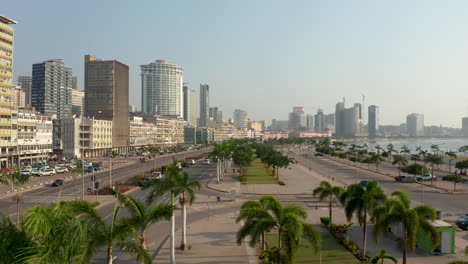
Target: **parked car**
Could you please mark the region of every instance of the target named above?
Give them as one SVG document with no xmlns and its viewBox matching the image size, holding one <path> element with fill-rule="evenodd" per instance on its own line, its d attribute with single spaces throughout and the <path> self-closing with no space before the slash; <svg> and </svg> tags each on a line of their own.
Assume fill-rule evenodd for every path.
<svg viewBox="0 0 468 264">
<path fill-rule="evenodd" d="M 319 157 L 323 157 L 323 154 L 321 153 L 315 153 L 314 156 Z"/>
<path fill-rule="evenodd" d="M 159 171 L 153 171 L 152 173 L 152 177 L 156 179 L 158 179 L 162 178 L 162 173 Z"/>
<path fill-rule="evenodd" d="M 92 163 L 92 167 L 93 167 L 95 171 L 99 171 L 102 170 L 102 165 L 99 163 Z"/>
<path fill-rule="evenodd" d="M 405 180 L 406 176 L 396 176 L 394 177 L 395 181 L 399 181 L 400 183 L 404 178 Z"/>
<path fill-rule="evenodd" d="M 410 176 L 406 177 L 401 180 L 401 182 L 406 183 L 416 183 L 417 181 L 416 177 Z"/>
<path fill-rule="evenodd" d="M 55 169 L 56 173 L 67 173 L 68 171 L 69 170 L 65 167 L 56 167 Z"/>
<path fill-rule="evenodd" d="M 34 168 L 31 172 L 31 175 L 34 176 L 40 176 L 38 177 L 42 176 L 39 170 L 35 169 Z"/>
<path fill-rule="evenodd" d="M 438 178 L 437 176 L 433 176 L 430 174 L 422 174 L 424 175 L 420 175 L 416 176 L 417 181 L 426 181 L 437 180 Z"/>
<path fill-rule="evenodd" d="M 468 224 L 468 215 L 465 216 L 461 218 L 457 219 L 455 223 L 460 229 L 467 230 Z"/>
<path fill-rule="evenodd" d="M 205 159 L 203 162 L 203 164 L 210 164 L 210 160 L 209 159 Z"/>
<path fill-rule="evenodd" d="M 23 169 L 22 171 L 21 169 L 21 175 L 28 175 L 32 174 L 32 170 L 30 171 L 31 170 L 27 170 Z"/>
<path fill-rule="evenodd" d="M 50 168 L 43 168 L 39 171 L 42 177 L 43 176 L 51 176 L 57 173 L 56 172 L 54 169 Z"/>
<path fill-rule="evenodd" d="M 195 160 L 192 159 L 190 162 L 191 166 L 192 165 L 196 164 Z"/>
<path fill-rule="evenodd" d="M 92 167 L 94 166 L 88 166 L 87 168 L 87 172 L 90 173 L 94 172 L 96 170 Z"/>
<path fill-rule="evenodd" d="M 25 167 L 24 165 L 23 170 L 28 170 L 30 173 L 32 171 L 32 167 L 28 165 L 26 166 Z"/>
<path fill-rule="evenodd" d="M 57 179 L 52 183 L 52 187 L 58 187 L 63 185 L 64 184 L 64 180 L 62 179 Z"/>
</svg>

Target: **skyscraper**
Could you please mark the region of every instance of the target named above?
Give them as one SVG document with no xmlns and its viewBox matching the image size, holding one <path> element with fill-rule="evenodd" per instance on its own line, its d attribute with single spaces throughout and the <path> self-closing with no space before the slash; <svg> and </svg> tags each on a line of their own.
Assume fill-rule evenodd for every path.
<svg viewBox="0 0 468 264">
<path fill-rule="evenodd" d="M 248 121 L 247 112 L 243 110 L 237 109 L 235 109 L 233 113 L 233 121 L 236 127 L 237 126 L 239 128 L 246 128 L 248 123 Z"/>
<path fill-rule="evenodd" d="M 11 93 L 12 91 L 12 105 L 14 109 L 16 109 L 20 107 L 25 107 L 25 93 L 21 87 L 22 86 L 12 86 Z"/>
<path fill-rule="evenodd" d="M 462 132 L 464 137 L 468 137 L 468 117 L 463 117 L 462 120 Z"/>
<path fill-rule="evenodd" d="M 407 132 L 410 137 L 420 137 L 424 136 L 424 114 L 412 113 L 407 116 L 406 121 L 406 126 Z"/>
<path fill-rule="evenodd" d="M 354 107 L 344 109 L 343 121 L 344 121 L 343 131 L 343 135 L 341 136 L 349 137 L 353 137 L 360 136 L 361 134 L 362 122 L 361 117 L 362 119 L 362 108 L 361 104 L 357 103 L 352 106 Z"/>
<path fill-rule="evenodd" d="M 72 115 L 72 69 L 65 66 L 61 60 L 49 60 L 41 63 L 33 64 L 32 73 L 32 88 L 31 105 L 36 108 L 36 110 L 45 115 L 57 115 L 58 118 L 66 118 Z"/>
<path fill-rule="evenodd" d="M 175 64 L 171 64 L 165 60 L 157 60 L 147 65 L 141 65 L 142 91 L 142 110 L 144 113 L 161 115 L 176 118 L 183 118 L 183 69 Z"/>
<path fill-rule="evenodd" d="M 202 127 L 206 127 L 207 125 L 207 121 L 209 117 L 209 86 L 206 84 L 200 84 L 200 111 L 199 126 Z"/>
<path fill-rule="evenodd" d="M 307 122 L 306 117 L 304 114 L 304 107 L 293 107 L 293 112 L 289 112 L 289 120 L 288 129 L 296 131 L 305 130 L 307 126 Z"/>
<path fill-rule="evenodd" d="M 32 77 L 30 76 L 18 76 L 18 85 L 21 86 L 21 87 L 25 93 L 25 104 L 29 106 L 31 106 L 32 81 Z"/>
<path fill-rule="evenodd" d="M 112 121 L 112 147 L 126 147 L 129 143 L 129 89 L 129 67 L 116 60 L 100 60 L 91 55 L 85 55 L 85 80 L 84 84 L 85 90 L 85 117 L 94 117 L 97 119 Z"/>
<path fill-rule="evenodd" d="M 324 115 L 322 110 L 318 108 L 317 113 L 315 116 L 314 129 L 316 131 L 324 131 Z"/>
<path fill-rule="evenodd" d="M 314 115 L 310 114 L 307 114 L 306 117 L 307 130 L 310 131 L 314 131 L 315 127 L 314 119 Z"/>
<path fill-rule="evenodd" d="M 84 92 L 77 89 L 72 89 L 72 115 L 75 115 L 76 117 L 80 117 L 83 115 L 84 107 Z"/>
<path fill-rule="evenodd" d="M 196 95 L 196 91 L 191 89 L 190 85 L 186 83 L 184 84 L 183 85 L 183 93 L 184 99 L 183 101 L 184 105 L 183 107 L 184 111 L 184 115 L 183 113 L 184 118 L 190 126 L 197 126 L 197 108 L 196 104 L 197 100 Z"/>
<path fill-rule="evenodd" d="M 369 136 L 370 138 L 374 138 L 378 135 L 379 127 L 379 107 L 375 105 L 372 105 L 368 107 L 368 130 Z"/>
<path fill-rule="evenodd" d="M 215 122 L 222 122 L 222 111 L 217 107 L 210 107 L 209 110 L 209 117 Z"/>
<path fill-rule="evenodd" d="M 335 136 L 340 137 L 344 136 L 344 111 L 345 107 L 344 102 L 340 102 L 336 104 L 335 113 Z"/>
</svg>

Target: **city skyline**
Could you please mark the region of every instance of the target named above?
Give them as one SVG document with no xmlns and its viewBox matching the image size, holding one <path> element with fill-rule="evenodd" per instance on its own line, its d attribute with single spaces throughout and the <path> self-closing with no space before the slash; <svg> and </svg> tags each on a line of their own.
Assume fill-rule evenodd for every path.
<svg viewBox="0 0 468 264">
<path fill-rule="evenodd" d="M 16 50 L 14 80 L 20 75 L 31 75 L 31 65 L 52 58 L 62 58 L 78 78 L 79 88 L 83 89 L 83 54 L 91 53 L 125 62 L 130 67 L 130 104 L 140 105 L 140 65 L 156 59 L 166 59 L 184 68 L 184 81 L 194 84 L 207 83 L 216 88 L 212 93 L 211 101 L 229 113 L 238 107 L 250 112 L 253 120 L 286 119 L 291 105 L 303 105 L 307 113 L 314 113 L 314 108 L 321 107 L 325 113 L 333 112 L 335 103 L 345 96 L 349 102 L 361 102 L 361 95 L 365 93 L 368 103 L 380 106 L 380 123 L 397 125 L 403 123 L 408 113 L 417 112 L 425 115 L 427 124 L 461 128 L 461 118 L 465 116 L 468 96 L 462 92 L 468 83 L 463 72 L 468 65 L 464 57 L 468 56 L 464 36 L 468 29 L 461 26 L 467 22 L 464 16 L 468 3 L 461 1 L 449 6 L 435 1 L 393 1 L 389 3 L 351 3 L 298 1 L 292 4 L 258 1 L 252 3 L 245 1 L 221 4 L 214 1 L 181 4 L 175 3 L 149 2 L 141 7 L 134 6 L 130 8 L 123 2 L 115 2 L 111 8 L 113 12 L 101 12 L 110 6 L 105 1 L 94 3 L 91 11 L 85 1 L 65 5 L 77 12 L 59 12 L 65 3 L 54 1 L 43 3 L 29 1 L 27 10 L 12 2 L 5 3 L 2 13 L 19 21 L 15 28 L 17 40 L 15 46 Z M 150 18 L 155 15 L 162 18 L 177 17 L 177 22 L 169 26 L 156 27 Z M 124 16 L 142 19 L 136 28 L 119 19 Z M 257 98 L 268 95 L 270 104 L 258 106 Z M 237 11 L 241 12 L 247 20 L 238 22 Z M 43 15 L 54 14 L 55 20 L 43 20 Z M 117 24 L 111 27 L 102 21 L 110 21 Z M 82 20 L 82 13 L 87 13 L 90 19 Z M 36 49 L 29 49 L 33 38 Z M 52 41 L 58 34 L 62 37 L 57 41 Z M 128 45 L 134 45 L 136 49 L 128 50 Z M 187 39 L 193 40 L 190 45 L 185 45 Z M 413 16 L 416 11 L 419 15 L 416 20 Z M 119 45 L 107 45 L 113 41 Z M 200 12 L 207 15 L 193 15 Z M 212 23 L 214 18 L 220 23 Z M 458 93 L 462 96 L 449 96 Z M 394 39 L 404 40 L 397 43 Z"/>
</svg>

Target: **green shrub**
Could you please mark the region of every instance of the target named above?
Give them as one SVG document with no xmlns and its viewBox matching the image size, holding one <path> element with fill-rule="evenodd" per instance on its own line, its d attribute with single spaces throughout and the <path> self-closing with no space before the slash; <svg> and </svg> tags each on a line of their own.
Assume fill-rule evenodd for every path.
<svg viewBox="0 0 468 264">
<path fill-rule="evenodd" d="M 338 157 L 343 159 L 347 157 L 346 153 L 338 153 Z"/>
<path fill-rule="evenodd" d="M 241 173 L 238 175 L 239 182 L 240 181 L 242 183 L 246 183 L 247 178 L 245 174 Z"/>
<path fill-rule="evenodd" d="M 415 175 L 420 174 L 425 174 L 429 172 L 428 168 L 424 165 L 415 163 L 409 165 L 401 167 L 401 171 L 406 173 Z"/>
<path fill-rule="evenodd" d="M 330 223 L 330 218 L 328 217 L 320 217 L 320 222 L 325 225 L 328 226 Z"/>
<path fill-rule="evenodd" d="M 468 264 L 468 261 L 460 260 L 455 260 L 448 263 L 449 264 Z"/>
</svg>

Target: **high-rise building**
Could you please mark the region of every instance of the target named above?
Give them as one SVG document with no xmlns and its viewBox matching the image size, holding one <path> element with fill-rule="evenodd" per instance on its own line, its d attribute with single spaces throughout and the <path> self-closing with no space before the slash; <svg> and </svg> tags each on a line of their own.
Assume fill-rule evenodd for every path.
<svg viewBox="0 0 468 264">
<path fill-rule="evenodd" d="M 304 114 L 304 107 L 293 107 L 293 112 L 289 112 L 289 120 L 288 129 L 296 131 L 305 130 L 307 126 L 307 122 L 306 117 Z"/>
<path fill-rule="evenodd" d="M 74 115 L 77 117 L 81 117 L 84 113 L 83 114 L 84 106 L 84 92 L 77 89 L 72 89 L 72 115 Z"/>
<path fill-rule="evenodd" d="M 362 119 L 362 109 L 361 104 L 357 103 L 353 106 L 353 107 L 344 109 L 344 113 L 343 117 L 344 121 L 343 134 L 342 136 L 349 137 L 353 137 L 360 136 L 361 134 L 362 122 L 361 117 Z"/>
<path fill-rule="evenodd" d="M 307 114 L 306 117 L 306 122 L 307 130 L 310 131 L 314 131 L 315 127 L 314 119 L 314 115 L 310 114 Z"/>
<path fill-rule="evenodd" d="M 72 77 L 72 89 L 78 90 L 78 81 L 77 77 Z"/>
<path fill-rule="evenodd" d="M 31 105 L 31 101 L 32 83 L 32 77 L 30 76 L 18 76 L 18 85 L 21 86 L 21 87 L 25 93 L 25 104 L 29 106 Z"/>
<path fill-rule="evenodd" d="M 70 117 L 72 112 L 72 69 L 65 66 L 61 60 L 49 60 L 41 63 L 37 63 L 33 65 L 32 74 L 32 95 L 31 102 L 33 107 L 42 114 L 49 115 L 57 115 L 58 118 L 63 118 Z"/>
<path fill-rule="evenodd" d="M 85 55 L 85 79 L 84 83 L 85 91 L 85 117 L 112 121 L 112 147 L 124 147 L 128 145 L 130 140 L 129 135 L 129 67 L 116 60 L 100 60 L 91 55 Z"/>
<path fill-rule="evenodd" d="M 206 127 L 208 122 L 207 121 L 209 118 L 209 85 L 205 84 L 200 84 L 200 101 L 199 99 L 200 105 L 200 109 L 199 116 L 200 114 L 199 121 L 199 126 L 202 127 Z"/>
<path fill-rule="evenodd" d="M 248 120 L 247 112 L 243 110 L 239 109 L 235 109 L 233 113 L 233 122 L 237 128 L 247 128 Z"/>
<path fill-rule="evenodd" d="M 137 111 L 136 105 L 129 105 L 129 112 L 133 113 Z"/>
<path fill-rule="evenodd" d="M 11 96 L 12 101 L 12 105 L 14 109 L 18 109 L 20 107 L 25 107 L 25 93 L 21 87 L 22 86 L 12 86 L 11 93 L 12 91 L 12 98 Z"/>
<path fill-rule="evenodd" d="M 147 65 L 141 65 L 142 91 L 142 112 L 149 114 L 154 114 L 176 118 L 183 118 L 183 69 L 180 67 L 165 60 L 157 60 Z"/>
<path fill-rule="evenodd" d="M 324 131 L 324 115 L 322 110 L 318 108 L 317 113 L 315 116 L 314 129 L 316 131 Z"/>
<path fill-rule="evenodd" d="M 183 99 L 184 107 L 183 105 L 184 112 L 183 117 L 184 115 L 184 120 L 186 120 L 188 124 L 189 125 L 195 127 L 197 126 L 197 107 L 196 103 L 197 103 L 196 91 L 191 89 L 190 85 L 186 83 L 183 86 L 183 91 L 184 101 Z"/>
<path fill-rule="evenodd" d="M 217 107 L 210 107 L 209 110 L 209 115 L 210 119 L 211 119 L 215 122 L 221 122 L 223 121 L 222 116 L 222 111 Z"/>
<path fill-rule="evenodd" d="M 335 115 L 333 112 L 332 114 L 324 115 L 323 118 L 324 125 L 324 129 L 329 129 L 333 134 L 335 131 Z"/>
<path fill-rule="evenodd" d="M 368 133 L 370 138 L 374 138 L 378 136 L 379 128 L 379 107 L 375 105 L 372 105 L 368 107 Z"/>
<path fill-rule="evenodd" d="M 410 137 L 420 137 L 424 136 L 424 114 L 413 113 L 408 115 L 407 114 L 406 122 L 406 126 L 407 132 Z"/>
<path fill-rule="evenodd" d="M 464 137 L 468 137 L 468 117 L 463 117 L 462 120 L 462 132 Z"/>
<path fill-rule="evenodd" d="M 344 113 L 345 107 L 344 102 L 340 102 L 336 104 L 335 113 L 335 136 L 340 137 L 344 136 Z"/>
</svg>

